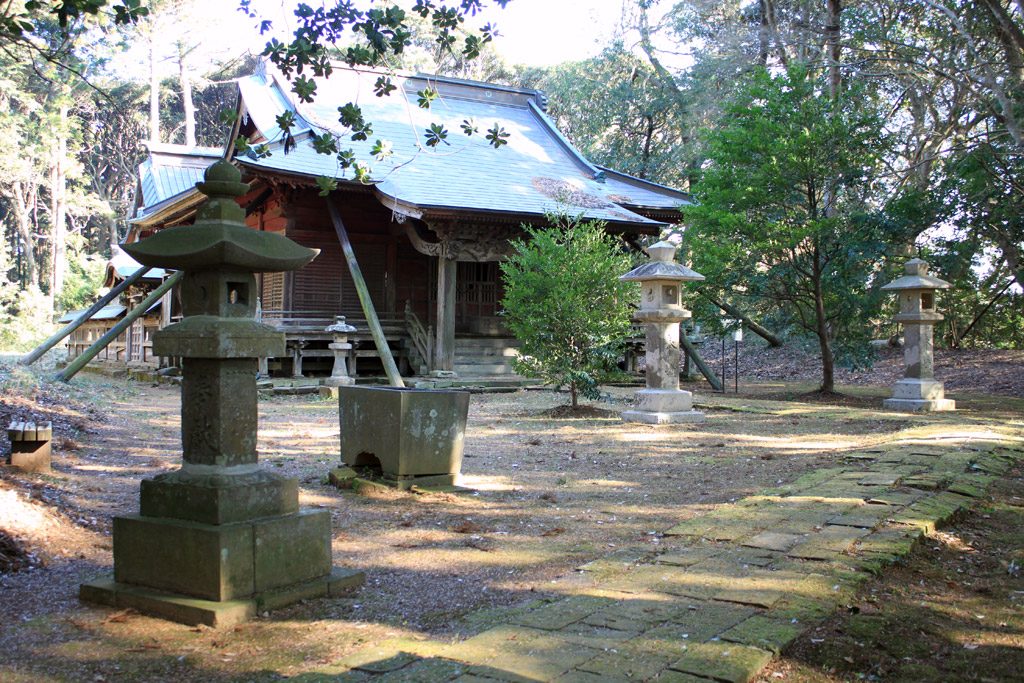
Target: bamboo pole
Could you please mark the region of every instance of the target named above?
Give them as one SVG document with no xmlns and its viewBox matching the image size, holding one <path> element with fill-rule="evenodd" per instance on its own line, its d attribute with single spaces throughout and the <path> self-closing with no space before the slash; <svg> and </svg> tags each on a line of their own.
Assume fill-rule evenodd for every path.
<svg viewBox="0 0 1024 683">
<path fill-rule="evenodd" d="M 136 307 L 127 313 L 122 320 L 61 371 L 54 376 L 55 380 L 67 382 L 72 378 L 105 347 L 115 339 L 130 325 L 141 316 L 182 278 L 183 272 L 179 271 L 174 273 L 152 292 Z"/>
<path fill-rule="evenodd" d="M 724 388 L 722 382 L 702 358 L 697 350 L 686 336 L 685 332 L 681 330 L 680 339 L 680 343 L 690 357 L 707 380 L 716 391 L 720 391 Z"/>
<path fill-rule="evenodd" d="M 23 365 L 31 365 L 54 346 L 74 331 L 129 287 L 152 269 L 145 267 L 141 267 L 134 273 L 117 285 L 80 315 L 66 326 L 43 342 L 30 353 L 18 361 Z"/>
<path fill-rule="evenodd" d="M 389 381 L 392 386 L 401 388 L 405 385 L 392 355 L 377 315 L 365 281 L 355 255 L 340 213 L 332 200 L 327 198 L 326 203 L 341 246 L 366 319 Z"/>
</svg>

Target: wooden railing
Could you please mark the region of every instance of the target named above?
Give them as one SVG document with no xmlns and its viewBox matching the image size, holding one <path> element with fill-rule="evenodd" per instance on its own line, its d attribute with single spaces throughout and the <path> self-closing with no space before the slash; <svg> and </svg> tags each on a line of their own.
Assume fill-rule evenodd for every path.
<svg viewBox="0 0 1024 683">
<path fill-rule="evenodd" d="M 301 332 L 313 333 L 318 332 L 324 332 L 325 328 L 334 323 L 337 315 L 345 315 L 345 312 L 338 314 L 327 311 L 307 311 L 269 310 L 265 309 L 261 313 L 261 321 L 286 333 Z M 405 320 L 403 314 L 391 313 L 381 313 L 377 315 L 388 336 L 400 336 L 405 326 Z M 368 327 L 365 319 L 361 313 L 354 313 L 346 316 L 346 321 L 357 328 L 357 332 L 353 336 L 369 335 Z"/>
<path fill-rule="evenodd" d="M 433 346 L 433 338 L 430 328 L 425 328 L 413 311 L 409 302 L 406 302 L 404 318 L 405 327 L 412 344 L 412 349 L 419 357 L 420 365 L 428 371 L 432 370 Z M 410 362 L 416 362 L 411 357 Z"/>
</svg>

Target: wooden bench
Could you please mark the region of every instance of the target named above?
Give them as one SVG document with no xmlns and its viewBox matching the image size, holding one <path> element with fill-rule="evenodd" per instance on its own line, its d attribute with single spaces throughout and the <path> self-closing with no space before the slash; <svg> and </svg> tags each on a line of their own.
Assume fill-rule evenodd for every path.
<svg viewBox="0 0 1024 683">
<path fill-rule="evenodd" d="M 10 423 L 7 432 L 11 445 L 11 451 L 6 463 L 27 472 L 50 472 L 51 456 L 52 423 L 14 420 Z"/>
</svg>

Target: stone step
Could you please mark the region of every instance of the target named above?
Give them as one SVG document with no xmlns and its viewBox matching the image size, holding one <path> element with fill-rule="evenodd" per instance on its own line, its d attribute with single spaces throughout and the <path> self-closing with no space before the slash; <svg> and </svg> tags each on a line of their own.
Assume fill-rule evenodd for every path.
<svg viewBox="0 0 1024 683">
<path fill-rule="evenodd" d="M 520 344 L 515 338 L 509 337 L 456 337 L 456 348 L 512 348 L 516 347 Z"/>
<path fill-rule="evenodd" d="M 514 375 L 515 373 L 511 365 L 500 363 L 467 363 L 457 362 L 454 366 L 454 370 L 458 375 L 473 376 L 504 375 Z"/>
<path fill-rule="evenodd" d="M 460 358 L 486 359 L 509 358 L 516 358 L 519 354 L 519 350 L 514 348 L 496 349 L 472 349 L 456 348 L 456 356 Z"/>
</svg>

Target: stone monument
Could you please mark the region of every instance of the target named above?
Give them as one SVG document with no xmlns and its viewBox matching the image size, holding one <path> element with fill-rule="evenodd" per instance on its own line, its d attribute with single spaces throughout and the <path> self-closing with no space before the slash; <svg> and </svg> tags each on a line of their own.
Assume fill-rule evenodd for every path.
<svg viewBox="0 0 1024 683">
<path fill-rule="evenodd" d="M 182 468 L 141 482 L 140 514 L 113 519 L 114 578 L 81 585 L 81 599 L 119 607 L 127 607 L 183 623 L 228 626 L 253 617 L 259 611 L 280 607 L 302 599 L 330 596 L 363 582 L 362 573 L 332 569 L 331 522 L 328 510 L 299 510 L 297 481 L 259 468 L 257 454 L 257 358 L 284 354 L 284 335 L 254 320 L 257 293 L 254 273 L 296 270 L 318 254 L 280 235 L 246 228 L 243 211 L 234 198 L 248 191 L 237 169 L 224 160 L 211 166 L 197 187 L 209 197 L 199 210 L 195 224 L 164 230 L 124 249 L 143 265 L 185 271 L 180 290 L 184 319 L 154 335 L 154 354 L 183 358 L 182 405 Z"/>
<path fill-rule="evenodd" d="M 928 274 L 928 263 L 916 258 L 906 262 L 904 276 L 882 287 L 881 289 L 895 292 L 899 295 L 900 311 L 893 319 L 904 325 L 904 359 L 906 367 L 905 376 L 894 385 L 893 397 L 883 401 L 884 407 L 895 410 L 919 412 L 955 410 L 955 401 L 944 398 L 943 384 L 935 380 L 933 372 L 934 356 L 933 329 L 935 323 L 944 319 L 935 307 L 935 294 L 937 290 L 951 287 L 950 283 Z"/>
<path fill-rule="evenodd" d="M 634 317 L 638 321 L 646 324 L 646 388 L 637 392 L 637 408 L 622 413 L 623 421 L 656 424 L 698 422 L 704 420 L 704 413 L 692 409 L 692 392 L 679 389 L 680 355 L 680 323 L 690 317 L 690 312 L 683 308 L 681 298 L 681 282 L 705 280 L 703 276 L 673 260 L 677 247 L 663 240 L 646 249 L 651 260 L 619 278 L 624 281 L 635 281 L 641 284 L 641 304 Z"/>
</svg>

